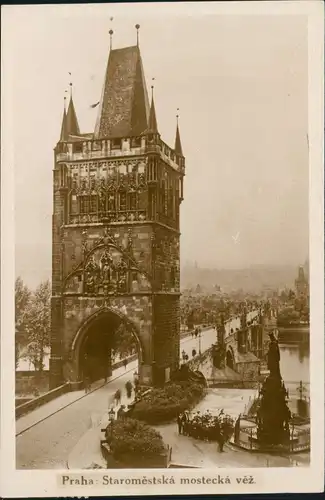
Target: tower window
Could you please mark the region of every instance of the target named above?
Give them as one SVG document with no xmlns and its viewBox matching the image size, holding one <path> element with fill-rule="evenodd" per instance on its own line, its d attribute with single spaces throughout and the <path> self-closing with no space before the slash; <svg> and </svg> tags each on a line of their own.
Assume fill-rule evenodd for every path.
<svg viewBox="0 0 325 500">
<path fill-rule="evenodd" d="M 79 199 L 79 208 L 80 213 L 84 214 L 87 213 L 93 213 L 97 212 L 97 196 L 93 195 L 91 196 L 80 196 Z"/>
<path fill-rule="evenodd" d="M 122 191 L 121 193 L 120 191 L 120 207 L 119 207 L 121 211 L 125 211 L 127 209 L 126 202 L 126 192 Z"/>
<path fill-rule="evenodd" d="M 136 210 L 137 208 L 137 196 L 136 192 L 130 192 L 129 195 L 129 209 L 132 210 Z"/>
<path fill-rule="evenodd" d="M 140 147 L 141 145 L 141 138 L 137 137 L 131 139 L 131 148 L 133 148 Z"/>
<path fill-rule="evenodd" d="M 89 212 L 89 197 L 87 196 L 81 196 L 79 199 L 80 213 L 84 214 Z"/>
<path fill-rule="evenodd" d="M 121 139 L 112 139 L 111 142 L 111 149 L 121 149 L 122 145 L 122 143 Z"/>
<path fill-rule="evenodd" d="M 90 197 L 90 212 L 95 213 L 93 212 L 97 212 L 97 196 L 94 196 L 94 195 Z"/>
<path fill-rule="evenodd" d="M 73 143 L 73 152 L 76 153 L 81 153 L 83 150 L 83 143 L 81 142 L 77 142 Z"/>
</svg>

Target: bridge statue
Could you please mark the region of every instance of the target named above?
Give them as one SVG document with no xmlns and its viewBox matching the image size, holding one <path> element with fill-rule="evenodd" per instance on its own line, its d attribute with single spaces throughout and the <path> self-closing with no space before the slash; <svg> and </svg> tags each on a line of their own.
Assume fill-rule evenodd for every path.
<svg viewBox="0 0 325 500">
<path fill-rule="evenodd" d="M 267 363 L 268 369 L 270 372 L 270 376 L 281 379 L 280 366 L 280 353 L 279 349 L 278 342 L 273 333 L 271 333 L 270 335 L 269 333 L 270 341 L 269 348 L 267 356 Z"/>
<path fill-rule="evenodd" d="M 270 339 L 269 348 L 267 356 L 267 362 L 269 371 L 269 375 L 264 382 L 260 392 L 259 403 L 259 409 L 257 413 L 257 438 L 261 446 L 266 448 L 281 445 L 287 445 L 290 439 L 289 432 L 289 423 L 291 416 L 287 403 L 288 393 L 282 380 L 280 369 L 280 353 L 278 343 L 273 333 L 269 334 Z"/>
</svg>

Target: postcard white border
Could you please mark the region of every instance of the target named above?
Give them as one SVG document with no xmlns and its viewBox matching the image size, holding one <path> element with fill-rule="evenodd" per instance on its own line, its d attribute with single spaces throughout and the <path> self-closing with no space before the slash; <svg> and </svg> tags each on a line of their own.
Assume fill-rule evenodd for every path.
<svg viewBox="0 0 325 500">
<path fill-rule="evenodd" d="M 1 449 L 0 492 L 2 497 L 79 496 L 120 495 L 249 493 L 321 492 L 324 487 L 324 180 L 323 172 L 324 132 L 324 84 L 323 79 L 324 57 L 324 7 L 321 1 L 298 1 L 294 2 L 253 2 L 138 4 L 114 4 L 35 6 L 2 6 L 2 59 L 1 63 L 2 93 L 1 135 L 2 139 L 1 226 L 1 426 Z M 309 133 L 310 155 L 310 273 L 311 307 L 311 353 L 310 357 L 312 430 L 311 435 L 311 465 L 307 468 L 211 469 L 116 470 L 111 471 L 79 471 L 85 476 L 95 478 L 100 482 L 103 475 L 119 478 L 145 478 L 174 476 L 176 485 L 115 485 L 103 486 L 99 484 L 91 486 L 60 486 L 59 478 L 68 471 L 50 470 L 15 470 L 14 367 L 14 199 L 14 184 L 13 180 L 14 158 L 12 135 L 13 121 L 20 118 L 12 115 L 10 34 L 13 27 L 11 19 L 18 9 L 27 14 L 29 9 L 47 10 L 50 18 L 52 9 L 60 10 L 64 16 L 99 16 L 103 11 L 122 16 L 134 15 L 141 8 L 141 18 L 159 15 L 211 15 L 215 14 L 268 15 L 308 15 L 309 77 Z M 219 474 L 232 480 L 232 484 L 203 485 L 199 484 L 180 485 L 180 477 L 215 477 Z M 235 477 L 254 476 L 255 484 L 237 484 Z M 78 475 L 78 470 L 69 475 Z"/>
</svg>

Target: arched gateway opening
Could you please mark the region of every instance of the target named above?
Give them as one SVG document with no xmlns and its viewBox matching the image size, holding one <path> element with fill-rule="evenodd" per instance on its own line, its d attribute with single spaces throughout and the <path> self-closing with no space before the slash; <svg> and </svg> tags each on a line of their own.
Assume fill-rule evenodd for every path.
<svg viewBox="0 0 325 500">
<path fill-rule="evenodd" d="M 86 320 L 78 331 L 72 346 L 74 359 L 76 361 L 78 380 L 82 381 L 87 378 L 92 382 L 110 377 L 114 368 L 122 367 L 127 371 L 131 365 L 138 374 L 138 364 L 142 358 L 142 352 L 141 345 L 136 327 L 127 317 L 122 314 L 114 312 L 110 310 L 106 310 L 94 314 Z"/>
</svg>

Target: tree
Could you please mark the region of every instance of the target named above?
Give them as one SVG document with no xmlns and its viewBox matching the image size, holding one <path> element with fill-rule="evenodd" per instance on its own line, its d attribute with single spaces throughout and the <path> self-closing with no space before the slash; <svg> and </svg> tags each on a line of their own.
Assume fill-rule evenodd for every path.
<svg viewBox="0 0 325 500">
<path fill-rule="evenodd" d="M 114 422 L 113 432 L 111 432 L 110 425 L 106 430 L 106 436 L 110 443 L 111 449 L 115 458 L 126 458 L 130 460 L 138 460 L 140 458 L 160 455 L 165 452 L 165 446 L 159 432 L 153 429 L 144 423 L 130 418 L 128 418 Z"/>
<path fill-rule="evenodd" d="M 137 351 L 137 342 L 133 333 L 130 328 L 126 327 L 122 322 L 121 324 L 114 334 L 113 338 L 112 347 L 113 355 L 119 354 L 121 358 L 125 358 L 131 355 Z"/>
<path fill-rule="evenodd" d="M 18 277 L 15 282 L 15 363 L 17 368 L 20 355 L 20 346 L 25 344 L 26 340 L 26 313 L 30 300 L 31 296 L 31 292 L 28 287 L 24 283 L 21 277 Z"/>
<path fill-rule="evenodd" d="M 51 288 L 48 280 L 39 285 L 35 291 L 31 296 L 26 311 L 26 329 L 28 337 L 28 344 L 26 350 L 25 356 L 34 366 L 35 370 L 42 372 L 44 365 L 44 357 L 46 350 L 50 345 L 50 308 Z"/>
</svg>

